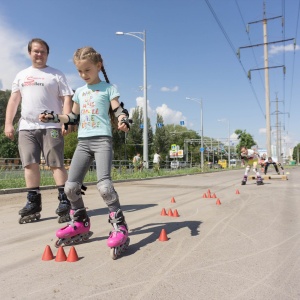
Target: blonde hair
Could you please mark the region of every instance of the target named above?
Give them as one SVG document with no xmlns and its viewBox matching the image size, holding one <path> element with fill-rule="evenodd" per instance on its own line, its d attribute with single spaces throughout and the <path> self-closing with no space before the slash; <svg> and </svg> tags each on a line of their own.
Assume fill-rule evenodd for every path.
<svg viewBox="0 0 300 300">
<path fill-rule="evenodd" d="M 107 83 L 110 83 L 103 64 L 103 60 L 101 55 L 93 48 L 88 46 L 84 47 L 83 47 L 76 50 L 73 56 L 73 61 L 76 66 L 77 61 L 84 60 L 88 60 L 94 64 L 98 64 L 100 61 L 101 65 L 102 63 L 101 70 Z M 117 121 L 112 109 L 110 105 L 109 112 L 111 122 L 114 128 L 118 127 L 117 126 Z"/>
</svg>

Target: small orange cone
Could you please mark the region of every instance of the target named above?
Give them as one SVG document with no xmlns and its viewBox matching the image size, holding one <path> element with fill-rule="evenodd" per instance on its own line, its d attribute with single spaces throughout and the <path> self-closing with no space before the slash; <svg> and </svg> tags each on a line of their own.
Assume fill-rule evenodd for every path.
<svg viewBox="0 0 300 300">
<path fill-rule="evenodd" d="M 54 259 L 54 257 L 51 249 L 49 245 L 47 245 L 44 251 L 42 258 L 43 261 L 48 261 Z"/>
<path fill-rule="evenodd" d="M 158 240 L 161 241 L 168 241 L 168 239 L 167 234 L 165 229 L 162 229 Z"/>
<path fill-rule="evenodd" d="M 171 209 L 169 209 L 168 212 L 168 216 L 173 217 L 173 213 Z"/>
<path fill-rule="evenodd" d="M 167 214 L 165 208 L 163 208 L 161 212 L 161 216 L 166 216 Z"/>
<path fill-rule="evenodd" d="M 216 202 L 216 205 L 221 205 L 221 202 L 219 198 L 218 198 Z"/>
<path fill-rule="evenodd" d="M 67 258 L 63 248 L 61 245 L 58 249 L 57 255 L 56 256 L 55 261 L 58 262 L 66 261 Z"/>
<path fill-rule="evenodd" d="M 171 199 L 171 203 L 176 203 L 175 198 L 173 196 Z"/>
<path fill-rule="evenodd" d="M 179 215 L 177 209 L 175 209 L 173 213 L 173 217 L 179 217 Z"/>
<path fill-rule="evenodd" d="M 211 198 L 211 193 L 209 189 L 207 192 L 207 198 Z"/>
<path fill-rule="evenodd" d="M 203 198 L 207 198 L 207 196 L 205 192 L 203 195 Z"/>
<path fill-rule="evenodd" d="M 239 190 L 237 188 L 236 193 L 236 194 L 240 194 Z"/>
<path fill-rule="evenodd" d="M 213 193 L 211 197 L 212 198 L 217 198 L 215 193 Z"/>
<path fill-rule="evenodd" d="M 71 246 L 68 256 L 66 261 L 69 262 L 75 262 L 79 260 L 76 250 L 74 246 Z"/>
</svg>

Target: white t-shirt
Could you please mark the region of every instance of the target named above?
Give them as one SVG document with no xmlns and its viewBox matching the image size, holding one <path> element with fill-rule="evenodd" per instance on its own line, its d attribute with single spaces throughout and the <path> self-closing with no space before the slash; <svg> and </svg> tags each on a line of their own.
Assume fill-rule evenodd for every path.
<svg viewBox="0 0 300 300">
<path fill-rule="evenodd" d="M 154 155 L 153 163 L 159 163 L 160 161 L 160 155 L 156 153 Z"/>
<path fill-rule="evenodd" d="M 63 73 L 58 70 L 48 66 L 42 69 L 34 68 L 32 66 L 19 72 L 12 84 L 12 92 L 20 91 L 22 99 L 21 106 L 21 117 L 19 123 L 19 130 L 23 130 L 51 128 L 61 128 L 61 124 L 57 123 L 44 123 L 39 121 L 38 118 L 39 114 L 46 110 L 51 112 L 52 111 L 57 114 L 62 114 L 63 101 L 60 97 L 74 94 L 66 79 Z"/>
</svg>

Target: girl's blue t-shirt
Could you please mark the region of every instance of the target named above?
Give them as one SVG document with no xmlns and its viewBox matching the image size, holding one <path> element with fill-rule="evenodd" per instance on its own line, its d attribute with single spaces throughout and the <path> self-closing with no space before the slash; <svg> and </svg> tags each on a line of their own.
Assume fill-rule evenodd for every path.
<svg viewBox="0 0 300 300">
<path fill-rule="evenodd" d="M 72 100 L 80 105 L 80 121 L 78 131 L 78 137 L 80 138 L 98 136 L 112 136 L 111 123 L 109 113 L 110 101 L 115 98 L 120 96 L 116 88 L 112 85 L 103 81 L 93 85 L 86 85 L 77 89 L 73 97 Z"/>
</svg>

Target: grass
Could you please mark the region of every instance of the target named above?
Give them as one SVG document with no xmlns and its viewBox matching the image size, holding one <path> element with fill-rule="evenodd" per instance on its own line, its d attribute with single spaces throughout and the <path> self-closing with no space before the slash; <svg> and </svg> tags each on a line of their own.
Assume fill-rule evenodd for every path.
<svg viewBox="0 0 300 300">
<path fill-rule="evenodd" d="M 133 179 L 144 179 L 149 178 L 170 176 L 183 175 L 202 173 L 199 167 L 186 168 L 178 169 L 145 169 L 142 171 L 134 171 L 133 169 L 129 169 L 125 167 L 119 168 L 113 168 L 111 174 L 113 182 L 114 181 Z M 7 189 L 21 188 L 25 188 L 24 170 L 0 170 L 0 190 Z M 41 170 L 41 186 L 56 186 L 51 171 L 47 170 Z M 93 182 L 97 182 L 96 171 L 88 171 L 83 182 L 88 183 Z M 215 172 L 224 171 L 224 170 L 204 168 L 203 172 Z M 288 169 L 296 166 L 285 166 L 285 171 L 288 171 Z M 240 170 L 243 172 L 244 168 Z"/>
<path fill-rule="evenodd" d="M 113 181 L 133 179 L 141 179 L 157 177 L 170 176 L 174 176 L 179 175 L 200 173 L 201 169 L 196 167 L 173 170 L 169 169 L 159 169 L 161 170 L 153 169 L 145 169 L 142 171 L 134 171 L 133 169 L 129 169 L 125 167 L 120 168 L 113 168 L 111 174 Z M 0 190 L 4 189 L 23 188 L 26 186 L 24 176 L 24 170 L 0 170 Z M 50 186 L 55 185 L 51 170 L 41 170 L 41 182 L 40 186 Z M 85 183 L 92 182 L 97 182 L 96 171 L 88 171 L 85 177 L 84 181 Z"/>
</svg>

